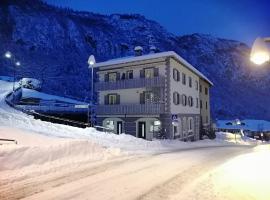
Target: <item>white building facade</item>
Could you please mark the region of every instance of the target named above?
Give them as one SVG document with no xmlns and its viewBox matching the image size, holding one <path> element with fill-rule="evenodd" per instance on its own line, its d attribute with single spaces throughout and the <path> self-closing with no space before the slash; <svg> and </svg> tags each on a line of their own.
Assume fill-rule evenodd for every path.
<svg viewBox="0 0 270 200">
<path fill-rule="evenodd" d="M 204 80 L 211 85 L 213 84 L 202 74 L 173 51 L 158 53 L 143 55 L 137 52 L 136 56 L 106 61 L 96 64 L 98 77 L 98 81 L 95 85 L 95 89 L 98 94 L 98 104 L 96 109 L 97 125 L 102 126 L 109 128 L 117 134 L 124 133 L 149 140 L 153 138 L 160 138 L 188 140 L 198 140 L 200 129 L 200 99 L 199 88 L 200 80 Z"/>
</svg>

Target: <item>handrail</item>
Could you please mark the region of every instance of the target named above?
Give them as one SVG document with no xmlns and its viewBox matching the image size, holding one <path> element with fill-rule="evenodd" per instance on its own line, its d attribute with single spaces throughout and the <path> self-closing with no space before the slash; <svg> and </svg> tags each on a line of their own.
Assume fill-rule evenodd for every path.
<svg viewBox="0 0 270 200">
<path fill-rule="evenodd" d="M 0 141 L 15 142 L 13 143 L 18 144 L 16 140 L 12 139 L 8 139 L 0 138 Z"/>
</svg>

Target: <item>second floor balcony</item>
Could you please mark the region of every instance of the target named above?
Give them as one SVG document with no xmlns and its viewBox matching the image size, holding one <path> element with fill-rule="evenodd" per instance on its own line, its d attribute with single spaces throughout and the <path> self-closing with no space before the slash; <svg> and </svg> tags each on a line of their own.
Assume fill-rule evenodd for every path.
<svg viewBox="0 0 270 200">
<path fill-rule="evenodd" d="M 165 77 L 161 76 L 156 76 L 158 77 L 148 78 L 137 78 L 131 79 L 119 80 L 112 82 L 99 82 L 95 83 L 95 90 L 98 91 L 112 90 L 125 89 L 135 88 L 152 87 L 165 87 Z"/>
<path fill-rule="evenodd" d="M 150 104 L 129 104 L 109 105 L 98 105 L 96 109 L 96 113 L 99 115 L 118 115 L 116 114 L 126 115 L 130 114 L 135 115 L 144 114 L 148 115 L 153 114 L 161 114 L 165 112 L 165 107 L 164 103 L 152 103 Z"/>
</svg>

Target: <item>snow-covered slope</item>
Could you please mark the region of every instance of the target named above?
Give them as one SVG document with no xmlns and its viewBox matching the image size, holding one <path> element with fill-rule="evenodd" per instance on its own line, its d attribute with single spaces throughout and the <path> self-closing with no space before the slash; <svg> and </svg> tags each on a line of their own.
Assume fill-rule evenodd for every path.
<svg viewBox="0 0 270 200">
<path fill-rule="evenodd" d="M 85 12 L 77 12 L 67 9 L 60 9 L 45 4 L 38 0 L 2 0 L 0 4 L 0 53 L 2 54 L 8 49 L 22 62 L 22 66 L 18 69 L 18 76 L 31 77 L 44 81 L 44 91 L 53 94 L 64 96 L 68 95 L 82 98 L 89 97 L 89 74 L 86 62 L 89 55 L 94 53 L 98 62 L 113 58 L 118 58 L 122 56 L 132 56 L 134 46 L 141 45 L 144 49 L 144 53 L 149 53 L 149 45 L 154 45 L 162 51 L 175 51 L 207 76 L 215 85 L 211 92 L 212 97 L 211 101 L 214 118 L 241 118 L 270 119 L 270 111 L 269 102 L 266 97 L 270 91 L 269 85 L 270 81 L 269 68 L 258 68 L 251 65 L 248 59 L 250 50 L 248 46 L 240 42 L 216 38 L 208 35 L 196 34 L 178 37 L 170 33 L 158 24 L 139 15 L 124 15 L 114 14 L 108 16 Z M 13 67 L 0 56 L 0 75 L 13 75 Z"/>
</svg>

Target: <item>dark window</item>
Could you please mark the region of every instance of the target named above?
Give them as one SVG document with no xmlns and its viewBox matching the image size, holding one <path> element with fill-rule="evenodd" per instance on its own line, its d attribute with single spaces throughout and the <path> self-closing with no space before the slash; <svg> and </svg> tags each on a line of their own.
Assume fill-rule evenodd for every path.
<svg viewBox="0 0 270 200">
<path fill-rule="evenodd" d="M 189 96 L 188 99 L 188 104 L 191 108 L 193 105 L 193 97 Z"/>
<path fill-rule="evenodd" d="M 182 97 L 182 102 L 183 106 L 186 106 L 187 104 L 187 99 L 186 95 L 183 94 Z"/>
<path fill-rule="evenodd" d="M 128 70 L 126 74 L 128 80 L 129 79 L 133 79 L 133 70 Z"/>
<path fill-rule="evenodd" d="M 198 81 L 196 79 L 196 90 L 198 90 Z"/>
<path fill-rule="evenodd" d="M 199 86 L 199 91 L 202 92 L 202 85 Z"/>
<path fill-rule="evenodd" d="M 175 105 L 179 105 L 180 103 L 180 97 L 179 93 L 175 92 L 173 94 L 173 101 Z"/>
<path fill-rule="evenodd" d="M 125 80 L 126 78 L 126 76 L 124 72 L 121 77 L 122 80 Z"/>
<path fill-rule="evenodd" d="M 186 74 L 182 73 L 182 82 L 185 86 L 186 84 Z"/>
<path fill-rule="evenodd" d="M 202 100 L 200 100 L 200 107 L 202 110 Z"/>
<path fill-rule="evenodd" d="M 178 70 L 177 69 L 173 69 L 173 79 L 178 82 L 179 80 L 180 82 L 180 74 Z"/>
<path fill-rule="evenodd" d="M 208 88 L 205 87 L 205 95 L 208 95 Z"/>
<path fill-rule="evenodd" d="M 189 77 L 189 87 L 192 87 L 192 79 L 193 78 Z"/>
</svg>

